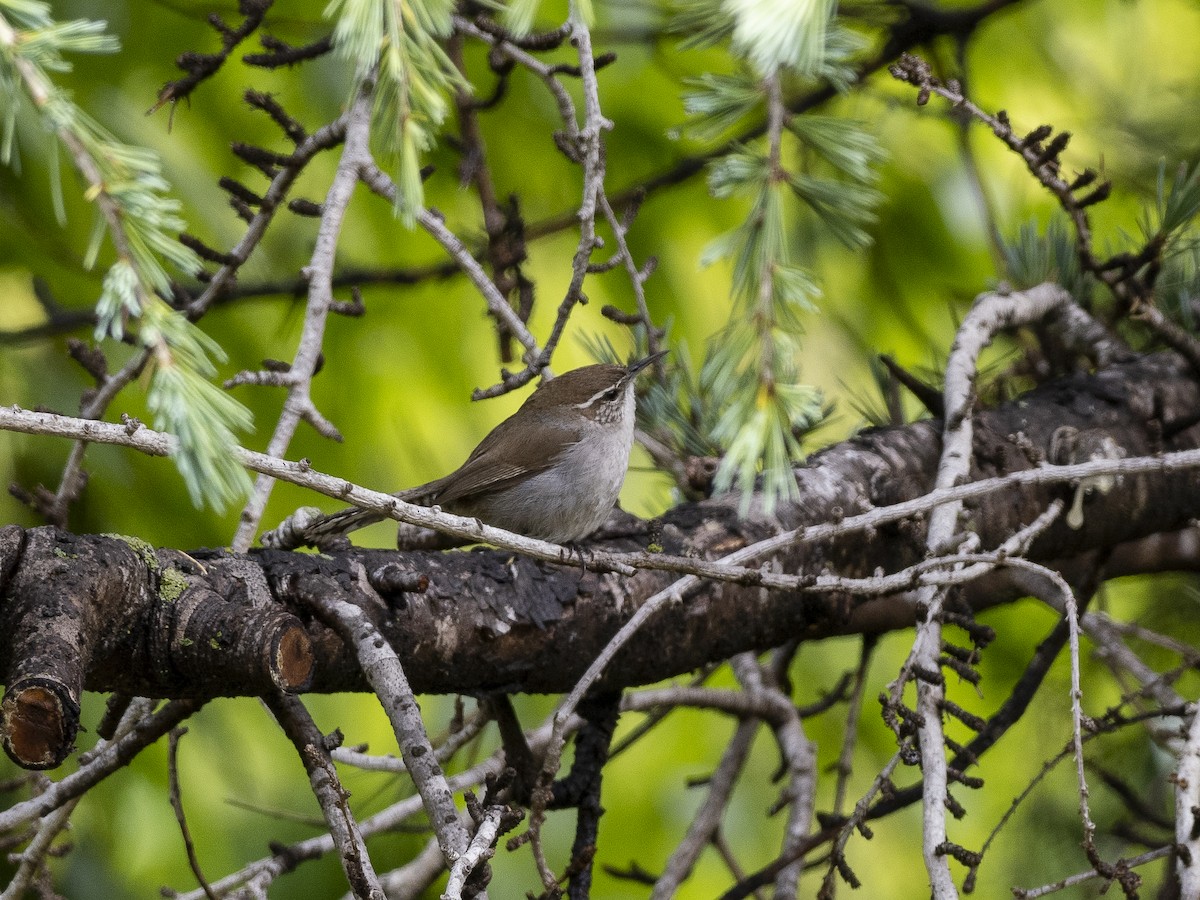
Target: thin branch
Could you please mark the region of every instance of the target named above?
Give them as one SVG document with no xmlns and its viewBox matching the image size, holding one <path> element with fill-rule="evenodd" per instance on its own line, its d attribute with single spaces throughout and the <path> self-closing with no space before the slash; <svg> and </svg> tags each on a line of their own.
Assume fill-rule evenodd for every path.
<svg viewBox="0 0 1200 900">
<path fill-rule="evenodd" d="M 335 761 L 368 771 L 381 771 L 396 774 L 405 774 L 409 771 L 402 758 L 389 755 L 382 756 L 365 754 L 344 747 L 334 748 L 331 755 Z M 434 755 L 439 763 L 445 763 L 455 755 L 461 748 L 481 734 L 491 719 L 481 711 L 477 711 L 461 728 L 453 732 L 440 744 L 434 750 Z"/>
<path fill-rule="evenodd" d="M 690 874 L 700 854 L 713 839 L 738 777 L 745 766 L 754 737 L 761 724 L 756 718 L 741 721 L 723 752 L 719 764 L 708 781 L 708 792 L 698 811 L 694 815 L 684 838 L 672 853 L 662 874 L 655 883 L 650 900 L 663 900 L 673 896 Z"/>
<path fill-rule="evenodd" d="M 187 822 L 183 805 L 178 773 L 178 745 L 182 736 L 187 733 L 188 728 L 181 726 L 170 730 L 168 747 L 168 784 L 169 798 L 178 823 L 184 843 L 189 865 L 207 900 L 217 900 L 200 866 L 194 843 Z"/>
<path fill-rule="evenodd" d="M 463 896 L 468 880 L 478 867 L 485 864 L 494 854 L 496 842 L 499 836 L 505 811 L 504 806 L 491 806 L 484 812 L 482 821 L 478 823 L 477 829 L 465 851 L 456 859 L 451 867 L 448 882 L 442 896 L 445 900 L 460 900 Z"/>
<path fill-rule="evenodd" d="M 265 697 L 264 701 L 297 750 L 308 776 L 313 793 L 319 803 L 333 842 L 339 853 L 343 869 L 355 897 L 364 900 L 386 900 L 365 845 L 364 835 L 349 807 L 349 794 L 341 785 L 325 739 L 298 696 L 280 693 Z M 205 885 L 206 893 L 212 890 Z"/>
<path fill-rule="evenodd" d="M 307 583 L 296 587 L 297 595 L 317 611 L 357 655 L 363 672 L 389 718 L 405 763 L 425 806 L 447 863 L 451 867 L 467 849 L 470 839 L 453 801 L 453 795 L 427 736 L 418 706 L 400 662 L 394 651 L 373 625 L 360 607 L 341 597 L 335 584 L 330 591 Z"/>
<path fill-rule="evenodd" d="M 311 397 L 311 380 L 318 367 L 326 323 L 333 298 L 331 281 L 338 240 L 345 215 L 362 167 L 370 161 L 369 141 L 371 114 L 371 97 L 367 90 L 358 93 L 347 115 L 343 153 L 323 205 L 321 222 L 306 274 L 309 281 L 309 292 L 303 328 L 289 371 L 296 380 L 288 386 L 288 394 L 266 451 L 269 456 L 283 458 L 301 421 L 312 420 L 316 409 Z M 255 481 L 254 493 L 243 509 L 232 543 L 235 552 L 243 552 L 251 546 L 273 487 L 274 479 L 261 474 Z"/>
<path fill-rule="evenodd" d="M 837 764 L 837 775 L 832 813 L 836 816 L 842 816 L 852 768 L 854 750 L 857 745 L 857 737 L 866 683 L 866 678 L 875 644 L 875 637 L 863 636 L 861 644 L 858 667 L 855 672 L 852 693 L 847 705 L 846 720 L 841 750 Z"/>
<path fill-rule="evenodd" d="M 446 226 L 442 217 L 436 210 L 422 209 L 417 214 L 417 223 L 432 236 L 454 260 L 483 297 L 490 313 L 506 325 L 526 350 L 524 358 L 531 366 L 538 361 L 544 367 L 548 359 L 529 330 L 494 284 L 478 261 L 461 240 Z M 371 161 L 362 167 L 361 178 L 364 184 L 376 194 L 394 204 L 398 190 L 391 177 Z"/>
<path fill-rule="evenodd" d="M 1033 889 L 1012 888 L 1012 894 L 1019 900 L 1033 900 L 1104 876 L 1094 870 L 1087 870 L 1054 883 Z M 1174 851 L 1173 845 L 1167 845 L 1137 856 L 1121 860 L 1120 864 L 1124 869 L 1129 870 L 1168 856 Z"/>
<path fill-rule="evenodd" d="M 12 830 L 22 824 L 44 816 L 83 794 L 112 773 L 130 763 L 139 752 L 176 726 L 199 708 L 201 704 L 190 700 L 173 700 L 151 714 L 144 714 L 149 707 L 138 706 L 142 715 L 130 729 L 116 740 L 97 745 L 95 756 L 75 772 L 52 784 L 42 793 L 0 812 L 0 832 Z"/>
<path fill-rule="evenodd" d="M 194 321 L 204 314 L 211 306 L 230 296 L 256 296 L 267 291 L 261 286 L 235 286 L 237 273 L 261 242 L 278 209 L 306 165 L 319 153 L 333 148 L 344 140 L 351 111 L 347 110 L 341 116 L 310 135 L 302 137 L 289 159 L 289 164 L 280 168 L 263 195 L 263 201 L 238 242 L 225 256 L 225 262 L 209 278 L 203 291 L 187 305 L 187 315 Z M 299 294 L 309 284 L 306 280 L 288 286 L 287 290 L 271 286 L 274 293 Z M 267 96 L 248 91 L 247 98 L 261 108 L 266 108 Z M 361 283 L 362 279 L 355 279 L 353 283 Z"/>
<path fill-rule="evenodd" d="M 48 814 L 41 816 L 32 839 L 24 850 L 19 855 L 19 866 L 11 881 L 0 895 L 0 900 L 15 900 L 24 896 L 41 869 L 55 837 L 68 827 L 71 814 L 82 798 L 81 792 L 72 796 Z M 110 739 L 101 738 L 94 747 L 80 756 L 81 772 L 94 763 L 109 746 L 130 734 L 137 724 L 152 713 L 154 704 L 151 700 L 139 698 L 131 701 L 116 723 Z"/>
<path fill-rule="evenodd" d="M 978 356 L 1003 328 L 1039 321 L 1072 301 L 1065 289 L 1044 285 L 1018 295 L 981 294 L 959 328 L 945 374 L 945 415 L 941 457 L 934 489 L 950 488 L 969 479 L 973 445 L 973 411 Z M 917 714 L 920 724 L 919 748 L 923 778 L 923 854 L 935 899 L 946 900 L 959 896 L 948 868 L 946 816 L 948 781 L 942 724 L 944 681 L 939 678 L 924 677 L 917 679 Z M 900 707 L 904 687 L 915 672 L 935 673 L 940 671 L 942 609 L 946 594 L 944 587 L 929 585 L 919 589 L 917 603 L 922 612 L 911 652 L 889 692 L 891 706 Z M 932 510 L 926 541 L 929 552 L 935 556 L 948 552 L 956 538 L 962 501 L 952 501 Z"/>
<path fill-rule="evenodd" d="M 1179 752 L 1176 773 L 1172 779 L 1175 789 L 1175 831 L 1177 859 L 1175 869 L 1179 883 L 1181 897 L 1200 896 L 1200 715 L 1193 711 L 1192 718 L 1185 741 Z"/>
<path fill-rule="evenodd" d="M 787 703 L 787 712 L 781 720 L 771 723 L 782 761 L 781 775 L 786 775 L 786 783 L 781 796 L 772 809 L 773 813 L 784 807 L 789 811 L 780 856 L 793 860 L 776 874 L 773 895 L 780 900 L 797 897 L 799 878 L 804 866 L 803 854 L 815 807 L 817 769 L 816 748 L 806 735 L 798 712 L 780 688 L 773 674 L 759 663 L 752 654 L 744 654 L 731 660 L 734 671 L 745 690 L 774 697 Z"/>
<path fill-rule="evenodd" d="M 280 875 L 293 869 L 301 862 L 316 859 L 334 850 L 333 840 L 329 834 L 322 834 L 286 847 L 279 848 L 269 857 L 255 861 L 213 884 L 213 888 L 219 895 L 245 885 L 253 885 L 263 890 Z M 393 831 L 408 819 L 425 811 L 421 796 L 413 796 L 400 801 L 359 823 L 363 837 Z M 505 768 L 504 752 L 498 751 L 487 759 L 458 774 L 448 777 L 447 782 L 450 791 L 457 792 L 480 786 L 487 778 L 499 775 Z M 545 725 L 529 734 L 528 743 L 537 751 L 544 750 L 552 731 L 549 725 Z M 175 900 L 204 900 L 204 895 L 199 890 L 178 896 Z M 579 727 L 581 721 L 577 718 L 569 726 L 572 730 Z"/>
</svg>

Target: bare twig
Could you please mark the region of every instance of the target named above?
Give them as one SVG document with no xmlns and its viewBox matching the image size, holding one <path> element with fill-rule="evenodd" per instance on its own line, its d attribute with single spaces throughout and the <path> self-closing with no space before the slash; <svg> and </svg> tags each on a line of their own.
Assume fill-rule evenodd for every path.
<svg viewBox="0 0 1200 900">
<path fill-rule="evenodd" d="M 1012 894 L 1019 900 L 1031 900 L 1082 884 L 1094 879 L 1105 877 L 1095 870 L 1087 870 L 1054 883 L 1031 889 L 1012 888 Z M 1129 870 L 1153 861 L 1169 856 L 1174 847 L 1167 845 L 1147 852 L 1131 858 L 1122 860 L 1121 864 L 1124 869 Z M 1185 894 L 1180 896 L 1189 896 Z"/>
<path fill-rule="evenodd" d="M 366 754 L 342 747 L 332 750 L 332 756 L 335 761 L 369 771 L 382 771 L 397 774 L 402 774 L 408 771 L 403 759 L 390 755 L 383 756 Z M 460 749 L 479 735 L 492 719 L 478 711 L 466 721 L 461 729 L 453 732 L 440 744 L 434 750 L 435 758 L 441 763 L 448 761 Z"/>
<path fill-rule="evenodd" d="M 338 851 L 346 877 L 357 900 L 386 900 L 365 845 L 365 840 L 359 825 L 349 807 L 349 794 L 342 786 L 325 739 L 299 698 L 293 695 L 280 693 L 263 699 L 295 747 L 307 772 L 312 790 L 321 808 L 333 842 Z M 212 889 L 205 885 L 206 894 Z"/>
<path fill-rule="evenodd" d="M 470 839 L 453 802 L 453 795 L 427 736 L 417 703 L 396 653 L 376 629 L 361 608 L 332 592 L 323 592 L 305 585 L 297 592 L 324 617 L 356 654 L 364 674 L 388 715 L 406 766 L 427 810 L 447 863 L 451 867 L 467 849 Z"/>
<path fill-rule="evenodd" d="M 784 807 L 789 811 L 780 856 L 792 860 L 775 875 L 774 896 L 783 900 L 797 897 L 799 877 L 804 867 L 803 855 L 815 805 L 817 768 L 815 747 L 805 734 L 798 712 L 780 688 L 773 674 L 759 663 L 752 654 L 744 654 L 731 661 L 734 671 L 745 690 L 774 697 L 788 705 L 784 716 L 771 723 L 782 761 L 782 774 L 786 774 L 786 782 L 781 796 L 772 809 L 773 813 Z"/>
<path fill-rule="evenodd" d="M 306 271 L 309 282 L 309 292 L 303 329 L 289 371 L 294 380 L 288 386 L 288 394 L 266 451 L 268 455 L 283 458 L 301 421 L 321 421 L 311 397 L 311 380 L 318 366 L 326 323 L 333 298 L 331 285 L 338 240 L 345 214 L 362 167 L 370 161 L 369 143 L 371 98 L 366 89 L 359 92 L 347 114 L 343 153 L 323 205 L 321 221 L 312 255 Z M 243 552 L 251 546 L 274 483 L 274 478 L 260 474 L 255 483 L 254 493 L 243 509 L 232 544 L 234 551 Z"/>
<path fill-rule="evenodd" d="M 126 719 L 133 715 L 132 723 L 121 736 L 110 742 L 98 743 L 93 756 L 75 772 L 50 785 L 45 791 L 30 799 L 14 805 L 0 812 L 0 832 L 12 830 L 22 824 L 44 816 L 83 794 L 118 769 L 128 764 L 139 752 L 165 734 L 198 709 L 201 704 L 190 700 L 175 700 L 166 704 L 156 712 L 150 713 L 152 701 L 145 701 L 137 705 L 137 716 L 127 712 Z"/>
<path fill-rule="evenodd" d="M 981 294 L 958 330 L 945 375 L 945 419 L 942 452 L 934 489 L 946 488 L 968 480 L 973 449 L 973 412 L 978 356 L 1003 328 L 1040 320 L 1072 301 L 1065 289 L 1046 284 L 1015 295 Z M 919 746 L 923 779 L 923 853 L 934 897 L 942 900 L 959 896 L 949 872 L 945 818 L 948 786 L 942 724 L 944 681 L 930 677 L 917 678 L 917 715 L 920 722 Z M 918 608 L 922 610 L 913 647 L 890 691 L 890 703 L 899 707 L 905 685 L 914 672 L 934 673 L 940 670 L 942 611 L 946 589 L 927 584 L 918 591 Z M 950 550 L 956 534 L 962 502 L 954 501 L 932 510 L 926 541 L 930 553 L 936 557 Z"/>
<path fill-rule="evenodd" d="M 187 822 L 183 805 L 178 773 L 178 745 L 182 736 L 187 733 L 187 728 L 181 726 L 170 730 L 168 747 L 168 778 L 169 798 L 183 838 L 190 868 L 208 900 L 217 900 L 200 866 L 194 843 Z"/>
<path fill-rule="evenodd" d="M 709 779 L 707 796 L 692 819 L 685 836 L 671 855 L 662 874 L 655 883 L 651 898 L 657 900 L 672 897 L 690 874 L 700 854 L 711 841 L 717 829 L 737 779 L 745 765 L 754 737 L 761 724 L 755 718 L 741 721 L 723 752 L 717 768 Z"/>
<path fill-rule="evenodd" d="M 318 858 L 334 850 L 333 840 L 329 834 L 323 834 L 277 850 L 272 856 L 255 861 L 213 884 L 213 889 L 219 893 L 226 893 L 239 886 L 248 885 L 263 891 L 278 876 L 292 869 L 301 862 Z M 424 805 L 420 796 L 406 798 L 359 823 L 364 837 L 393 830 L 408 819 L 424 811 Z M 480 785 L 490 776 L 495 777 L 505 769 L 505 761 L 501 750 L 487 759 L 458 774 L 448 777 L 447 782 L 450 791 L 457 792 Z M 551 730 L 549 725 L 545 725 L 530 734 L 527 741 L 539 752 L 546 746 Z M 203 894 L 197 891 L 178 896 L 177 900 L 203 900 Z M 572 730 L 579 727 L 581 721 L 577 718 L 568 726 Z"/>
<path fill-rule="evenodd" d="M 860 651 L 859 663 L 854 676 L 853 689 L 847 706 L 846 721 L 841 750 L 837 764 L 837 775 L 832 813 L 837 816 L 842 815 L 852 767 L 854 750 L 857 745 L 858 726 L 861 714 L 867 674 L 875 643 L 875 638 L 864 635 Z"/>
<path fill-rule="evenodd" d="M 82 792 L 72 795 L 49 813 L 40 817 L 32 840 L 14 861 L 19 863 L 16 873 L 0 896 L 0 900 L 15 900 L 24 896 L 41 869 L 55 837 L 67 827 L 72 813 L 82 797 Z M 113 729 L 111 740 L 100 739 L 92 749 L 81 755 L 81 772 L 96 762 L 107 747 L 129 735 L 136 725 L 152 713 L 154 704 L 150 700 L 139 698 L 130 702 Z"/>
<path fill-rule="evenodd" d="M 1176 873 L 1179 881 L 1181 897 L 1200 896 L 1200 828 L 1197 824 L 1200 820 L 1200 715 L 1194 711 L 1184 744 L 1179 753 L 1177 768 L 1173 780 L 1175 788 L 1175 833 L 1177 848 Z"/>
</svg>

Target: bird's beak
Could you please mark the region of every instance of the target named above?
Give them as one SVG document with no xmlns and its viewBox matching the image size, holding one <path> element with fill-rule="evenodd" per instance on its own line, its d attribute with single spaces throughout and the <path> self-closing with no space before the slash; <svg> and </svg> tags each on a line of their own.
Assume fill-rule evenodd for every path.
<svg viewBox="0 0 1200 900">
<path fill-rule="evenodd" d="M 665 356 L 669 352 L 666 350 L 661 350 L 642 359 L 629 364 L 627 368 L 627 372 L 626 379 L 632 379 L 644 369 L 658 360 Z"/>
</svg>

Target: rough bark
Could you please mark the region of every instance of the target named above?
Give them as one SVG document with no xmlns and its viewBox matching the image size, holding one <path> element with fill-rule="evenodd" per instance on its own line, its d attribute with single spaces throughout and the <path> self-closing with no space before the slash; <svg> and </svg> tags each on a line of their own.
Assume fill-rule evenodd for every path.
<svg viewBox="0 0 1200 900">
<path fill-rule="evenodd" d="M 257 696 L 276 689 L 361 690 L 366 686 L 353 656 L 297 599 L 297 586 L 327 577 L 365 608 L 397 652 L 417 692 L 565 691 L 641 602 L 676 577 L 649 570 L 630 577 L 541 563 L 495 551 L 399 552 L 355 549 L 332 557 L 264 550 L 239 555 L 221 551 L 156 551 L 123 539 L 11 527 L 0 530 L 0 672 L 9 688 L 3 708 L 6 748 L 26 765 L 54 765 L 69 752 L 79 694 L 82 689 L 155 697 Z M 1185 361 L 1165 352 L 1054 382 L 976 418 L 973 479 L 1082 459 L 1095 446 L 1118 447 L 1128 457 L 1196 447 L 1200 441 L 1200 387 Z M 905 598 L 874 599 L 708 583 L 691 597 L 660 610 L 608 668 L 604 688 L 650 683 L 744 651 L 843 633 L 878 631 L 910 625 L 915 611 Z M 802 497 L 770 519 L 739 519 L 732 499 L 683 504 L 664 515 L 659 540 L 666 553 L 716 556 L 791 526 L 828 521 L 923 495 L 932 483 L 939 452 L 939 422 L 868 431 L 820 453 L 797 472 Z M 1118 550 L 1131 566 L 1149 562 L 1127 549 L 1138 539 L 1186 528 L 1200 506 L 1200 471 L 1123 476 L 1109 490 L 1086 493 L 1079 528 L 1060 520 L 1036 540 L 1028 557 L 1070 572 Z M 912 519 L 873 531 L 790 548 L 769 561 L 775 570 L 863 575 L 899 569 L 923 558 L 924 522 Z M 968 503 L 968 521 L 984 547 L 994 547 L 1060 496 L 1071 505 L 1076 487 L 1060 485 L 1005 490 Z M 1025 592 L 1000 572 L 960 590 L 957 602 L 974 609 L 1009 601 Z M 608 549 L 645 549 L 650 528 L 635 522 L 627 536 L 609 541 Z M 14 752 L 14 733 L 33 742 Z M 13 695 L 31 689 L 24 708 Z M 1191 564 L 1184 553 L 1173 564 Z"/>
</svg>

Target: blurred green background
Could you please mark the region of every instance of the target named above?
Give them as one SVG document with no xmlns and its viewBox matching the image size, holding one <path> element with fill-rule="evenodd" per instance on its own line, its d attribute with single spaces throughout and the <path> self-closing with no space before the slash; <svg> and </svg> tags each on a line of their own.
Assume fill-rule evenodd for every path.
<svg viewBox="0 0 1200 900">
<path fill-rule="evenodd" d="M 914 91 L 880 72 L 826 109 L 864 120 L 889 152 L 879 171 L 883 200 L 869 251 L 848 253 L 812 226 L 804 262 L 818 272 L 825 297 L 807 324 L 802 374 L 834 403 L 835 414 L 808 449 L 843 438 L 865 423 L 855 404 L 871 394 L 870 355 L 885 351 L 909 368 L 937 367 L 971 298 L 998 280 L 987 218 L 944 104 L 916 109 Z M 1019 2 L 987 20 L 965 47 L 969 95 L 989 110 L 1006 109 L 1019 131 L 1047 122 L 1075 136 L 1065 156 L 1069 168 L 1101 167 L 1116 191 L 1093 215 L 1101 249 L 1135 228 L 1160 162 L 1196 161 L 1200 147 L 1200 6 L 1188 0 Z M 332 318 L 313 398 L 347 438 L 335 445 L 302 426 L 289 455 L 364 485 L 389 490 L 435 478 L 453 468 L 524 395 L 470 405 L 471 389 L 495 382 L 499 365 L 490 319 L 464 278 L 364 288 L 365 318 Z M 216 49 L 208 11 L 240 20 L 232 3 L 153 2 L 55 3 L 56 18 L 104 18 L 123 46 L 116 57 L 76 57 L 74 71 L 59 77 L 81 106 L 122 139 L 157 150 L 193 233 L 218 249 L 233 246 L 243 229 L 215 182 L 225 174 L 262 188 L 263 177 L 229 153 L 231 139 L 286 150 L 276 126 L 241 102 L 246 86 L 270 92 L 311 131 L 335 116 L 349 95 L 349 76 L 333 57 L 270 73 L 233 61 L 176 110 L 146 114 L 180 51 Z M 267 840 L 292 841 L 316 833 L 312 825 L 277 818 L 275 811 L 319 815 L 292 749 L 255 701 L 213 701 L 191 721 L 181 749 L 184 799 L 201 862 L 212 880 L 267 852 Z M 604 112 L 616 125 L 607 138 L 610 191 L 631 185 L 705 146 L 667 133 L 684 122 L 680 79 L 730 65 L 721 50 L 683 52 L 662 32 L 663 10 L 653 3 L 598 1 L 595 45 L 619 56 L 600 76 Z M 194 887 L 166 793 L 165 743 L 90 793 L 73 816 L 72 851 L 55 865 L 62 893 L 71 898 L 154 896 L 159 886 Z M 66 171 L 68 224 L 60 228 L 50 207 L 48 139 L 31 120 L 19 131 L 20 171 L 0 169 L 0 332 L 20 331 L 44 320 L 31 280 L 40 277 L 61 305 L 84 310 L 95 303 L 108 249 L 94 272 L 81 265 L 93 215 Z M 659 871 L 704 794 L 684 782 L 710 772 L 734 726 L 729 719 L 682 710 L 607 768 L 599 864 Z M 647 289 L 651 311 L 696 358 L 730 312 L 728 267 L 697 265 L 703 247 L 746 215 L 743 203 L 713 200 L 701 177 L 649 195 L 629 236 L 636 257 L 660 260 Z M 70 520 L 73 531 L 132 533 L 159 545 L 187 548 L 228 544 L 238 513 L 194 509 L 171 463 L 105 446 L 87 453 L 91 479 Z M 498 193 L 518 193 L 528 223 L 571 211 L 579 200 L 579 173 L 552 145 L 557 112 L 540 83 L 518 72 L 502 105 L 481 118 Z M 1024 804 L 985 857 L 975 896 L 990 900 L 1085 869 L 1072 772 L 1060 765 Z M 1015 796 L 1069 737 L 1068 681 L 1062 660 L 1031 710 L 978 770 L 988 790 L 956 792 L 969 814 L 951 827 L 954 841 L 976 850 Z M 290 360 L 302 320 L 303 300 L 271 294 L 220 306 L 201 325 L 229 354 L 221 376 L 257 367 L 265 356 Z M 0 339 L 0 402 L 73 413 L 90 379 L 64 352 L 66 334 L 43 339 Z M 847 857 L 872 898 L 924 897 L 919 808 L 877 823 L 874 841 L 852 840 Z M 338 249 L 341 268 L 388 269 L 443 261 L 436 244 L 399 224 L 386 204 L 359 189 Z M 1028 601 L 986 615 L 1001 637 L 984 655 L 982 696 L 965 684 L 952 687 L 954 698 L 982 716 L 996 709 L 1054 618 Z M 777 852 L 783 822 L 764 817 L 775 796 L 776 749 L 763 731 L 722 830 L 747 869 L 768 863 Z M 995 224 L 1007 235 L 1031 219 L 1046 223 L 1055 207 L 1014 156 L 982 129 L 972 128 L 968 141 Z M 911 640 L 903 633 L 883 639 L 872 663 L 850 796 L 856 800 L 895 748 L 873 698 L 894 673 Z M 593 277 L 554 363 L 560 371 L 591 361 L 580 337 L 607 334 L 622 353 L 631 348 L 628 335 L 599 315 L 605 303 L 633 309 L 628 281 L 613 273 Z M 281 212 L 240 283 L 292 282 L 311 253 L 316 221 Z M 1103 598 L 1111 612 L 1148 623 L 1180 611 L 1195 622 L 1196 589 L 1180 577 L 1113 584 Z M 394 751 L 394 739 L 372 696 L 310 697 L 317 724 L 380 752 Z M 1131 732 L 1093 747 L 1153 802 L 1168 810 L 1171 759 Z M 0 483 L 57 487 L 68 444 L 0 432 Z M 569 230 L 531 243 L 527 274 L 538 284 L 534 334 L 545 336 L 568 278 L 575 237 Z M 457 156 L 445 141 L 432 155 L 427 199 L 465 239 L 481 234 L 477 197 L 457 182 Z M 859 641 L 846 638 L 803 647 L 793 672 L 799 704 L 811 703 L 858 663 Z M 828 809 L 846 711 L 840 705 L 805 723 L 824 770 L 817 808 Z M 320 2 L 277 3 L 268 30 L 295 44 L 327 34 Z M 338 897 L 346 889 L 336 862 L 326 858 L 279 880 L 276 896 Z M 654 515 L 672 502 L 668 481 L 637 457 L 621 502 L 637 514 Z M 529 851 L 498 852 L 491 896 L 503 900 L 539 888 Z M 355 811 L 368 815 L 411 789 L 381 775 L 347 771 Z M 243 444 L 263 449 L 283 398 L 279 390 L 241 387 L 234 394 L 254 412 L 257 428 Z M 680 896 L 715 897 L 732 882 L 723 864 L 709 851 Z M 424 835 L 393 835 L 371 842 L 377 870 L 399 864 L 423 845 Z M 1085 708 L 1098 714 L 1120 695 L 1096 664 L 1086 663 Z M 315 160 L 292 195 L 320 200 L 336 162 L 336 152 Z M 279 484 L 264 521 L 272 525 L 298 505 L 331 502 Z M 566 862 L 574 817 L 559 813 L 548 824 L 550 860 Z M 1095 817 L 1104 833 L 1125 814 L 1114 796 L 1100 787 L 1093 795 Z M 597 869 L 595 897 L 641 896 L 645 890 Z M 447 726 L 452 698 L 422 700 L 432 734 Z M 109 411 L 149 418 L 137 385 L 123 392 Z M 516 698 L 523 721 L 532 725 L 551 709 L 553 698 Z M 0 497 L 0 522 L 40 524 L 16 499 Z M 943 38 L 922 53 L 953 66 L 956 46 Z M 88 696 L 83 721 L 94 729 L 104 698 Z M 1139 846 L 1106 837 L 1106 854 L 1137 853 Z M 384 524 L 360 538 L 383 547 L 392 537 Z M 542 21 L 561 22 L 562 4 L 548 3 Z M 476 753 L 489 753 L 496 736 L 489 729 Z M 479 48 L 471 49 L 472 73 L 483 73 Z M 113 369 L 129 351 L 109 345 Z M 230 806 L 230 798 L 261 806 L 260 812 Z M 822 866 L 801 893 L 815 893 Z M 16 772 L 5 759 L 0 780 Z"/>
</svg>

